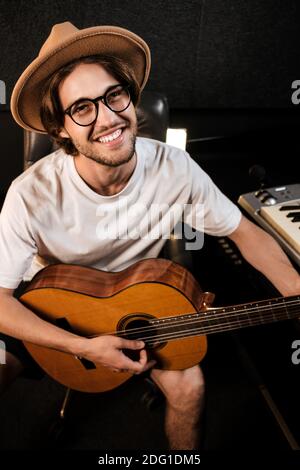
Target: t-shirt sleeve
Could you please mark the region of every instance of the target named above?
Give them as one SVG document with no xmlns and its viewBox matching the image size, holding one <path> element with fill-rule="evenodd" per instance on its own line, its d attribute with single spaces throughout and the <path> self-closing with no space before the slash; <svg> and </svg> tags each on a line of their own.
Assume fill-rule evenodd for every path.
<svg viewBox="0 0 300 470">
<path fill-rule="evenodd" d="M 191 181 L 191 191 L 190 200 L 185 215 L 185 222 L 195 229 L 210 235 L 221 236 L 226 236 L 232 233 L 239 225 L 241 218 L 241 213 L 238 207 L 226 197 L 218 187 L 214 183 L 211 179 L 190 156 L 186 154 L 188 161 L 189 177 Z"/>
<path fill-rule="evenodd" d="M 34 240 L 26 207 L 26 205 L 12 183 L 7 193 L 0 216 L 0 286 L 6 288 L 15 289 L 22 280 L 25 273 L 30 266 L 34 255 L 37 253 L 37 248 Z"/>
</svg>

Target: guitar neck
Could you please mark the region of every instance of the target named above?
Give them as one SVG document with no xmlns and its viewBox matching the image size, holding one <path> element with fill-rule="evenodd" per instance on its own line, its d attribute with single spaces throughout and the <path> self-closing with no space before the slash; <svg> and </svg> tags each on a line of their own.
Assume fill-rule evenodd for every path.
<svg viewBox="0 0 300 470">
<path fill-rule="evenodd" d="M 151 326 L 152 332 L 148 331 L 146 335 L 141 337 L 147 344 L 154 344 L 155 341 L 167 341 L 187 337 L 210 334 L 234 330 L 247 327 L 261 325 L 300 317 L 300 294 L 299 296 L 283 297 L 252 303 L 241 304 L 222 308 L 209 309 L 203 312 L 165 318 L 151 321 Z"/>
</svg>

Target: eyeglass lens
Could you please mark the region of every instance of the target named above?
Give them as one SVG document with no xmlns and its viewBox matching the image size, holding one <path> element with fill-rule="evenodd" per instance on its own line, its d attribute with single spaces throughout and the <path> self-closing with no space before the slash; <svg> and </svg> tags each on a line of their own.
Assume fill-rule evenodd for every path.
<svg viewBox="0 0 300 470">
<path fill-rule="evenodd" d="M 70 114 L 72 118 L 77 124 L 82 125 L 88 125 L 95 121 L 97 116 L 98 109 L 96 103 L 91 100 L 87 99 L 76 103 L 71 107 Z M 103 101 L 106 106 L 110 109 L 115 112 L 120 112 L 124 110 L 128 107 L 130 100 L 130 95 L 127 87 L 120 85 L 112 89 L 107 92 L 104 96 Z"/>
</svg>

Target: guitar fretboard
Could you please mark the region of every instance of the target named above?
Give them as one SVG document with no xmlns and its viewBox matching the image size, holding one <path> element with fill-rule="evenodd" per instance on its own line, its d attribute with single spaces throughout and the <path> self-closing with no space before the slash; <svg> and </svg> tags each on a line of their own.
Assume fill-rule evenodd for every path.
<svg viewBox="0 0 300 470">
<path fill-rule="evenodd" d="M 139 329 L 139 339 L 143 340 L 148 344 L 193 336 L 204 335 L 271 323 L 294 318 L 300 317 L 300 295 L 256 302 L 221 308 L 209 309 L 204 312 L 194 313 L 178 316 L 163 318 L 151 321 L 149 326 Z"/>
</svg>

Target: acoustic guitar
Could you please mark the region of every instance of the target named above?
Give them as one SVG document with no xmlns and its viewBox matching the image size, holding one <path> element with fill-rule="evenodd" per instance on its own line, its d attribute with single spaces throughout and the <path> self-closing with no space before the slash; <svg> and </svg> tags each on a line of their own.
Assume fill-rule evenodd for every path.
<svg viewBox="0 0 300 470">
<path fill-rule="evenodd" d="M 192 275 L 180 265 L 164 259 L 148 259 L 137 262 L 126 269 L 118 272 L 106 272 L 82 266 L 61 264 L 51 265 L 38 272 L 21 296 L 20 301 L 43 319 L 82 336 L 89 337 L 109 334 L 127 338 L 143 340 L 150 355 L 157 360 L 157 367 L 165 369 L 184 369 L 199 363 L 207 352 L 207 334 L 221 332 L 298 317 L 300 316 L 300 296 L 283 297 L 226 307 L 211 308 L 214 294 L 203 293 L 199 285 Z M 25 342 L 26 349 L 38 363 L 52 378 L 73 389 L 88 392 L 101 392 L 111 390 L 126 381 L 132 375 L 127 372 L 116 373 L 105 367 L 82 358 L 52 349 Z"/>
</svg>

